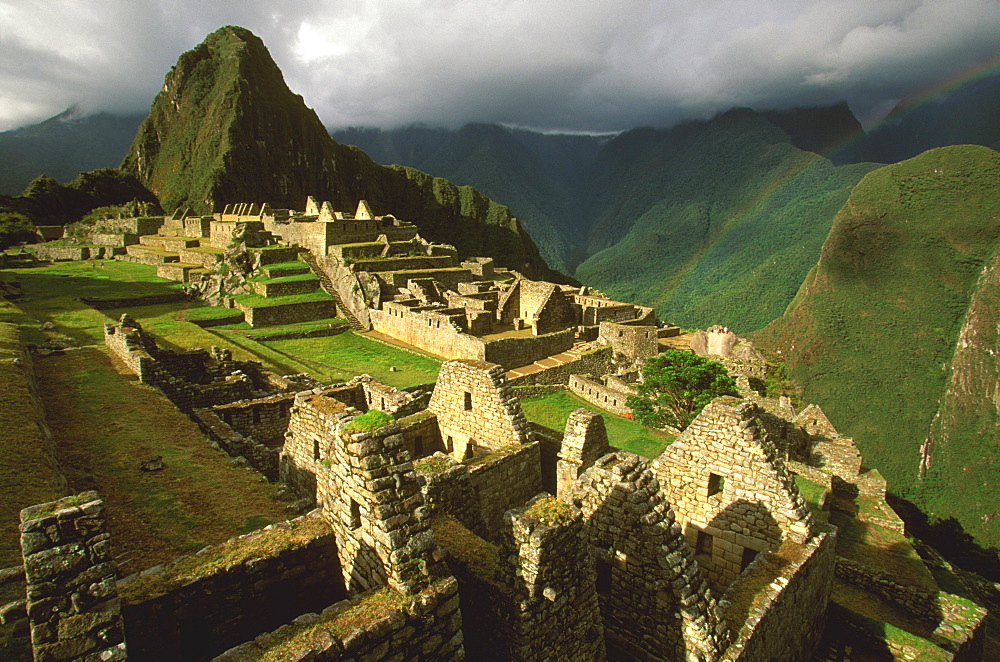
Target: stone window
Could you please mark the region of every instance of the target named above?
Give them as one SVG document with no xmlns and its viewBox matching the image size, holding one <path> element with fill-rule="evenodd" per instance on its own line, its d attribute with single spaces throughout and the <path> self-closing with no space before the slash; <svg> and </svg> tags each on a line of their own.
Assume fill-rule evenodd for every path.
<svg viewBox="0 0 1000 662">
<path fill-rule="evenodd" d="M 743 549 L 741 560 L 741 572 L 747 568 L 753 561 L 757 556 L 757 552 L 749 547 Z"/>
<path fill-rule="evenodd" d="M 454 446 L 453 437 L 448 435 L 446 445 L 446 449 L 449 453 L 454 451 Z"/>
<path fill-rule="evenodd" d="M 595 590 L 600 595 L 606 595 L 610 593 L 612 589 L 612 568 L 611 564 L 602 560 L 597 560 L 596 565 L 596 575 Z"/>
<path fill-rule="evenodd" d="M 313 439 L 313 459 L 318 461 L 320 458 L 320 443 L 318 439 Z"/>
<path fill-rule="evenodd" d="M 417 435 L 414 439 L 414 454 L 418 457 L 422 456 L 424 452 L 423 439 L 422 435 Z"/>
<path fill-rule="evenodd" d="M 697 556 L 705 556 L 712 557 L 713 541 L 712 535 L 704 531 L 698 531 L 697 536 L 695 552 Z"/>
<path fill-rule="evenodd" d="M 360 528 L 361 524 L 360 504 L 352 498 L 349 498 L 350 508 L 350 521 L 349 526 L 352 530 Z"/>
<path fill-rule="evenodd" d="M 252 420 L 253 424 L 260 424 L 261 418 L 260 409 L 257 407 L 252 407 Z"/>
<path fill-rule="evenodd" d="M 725 484 L 725 477 L 721 475 L 710 473 L 708 484 L 708 496 L 711 496 L 719 494 L 724 490 Z"/>
<path fill-rule="evenodd" d="M 472 392 L 464 392 L 464 408 L 467 412 L 472 410 Z"/>
</svg>

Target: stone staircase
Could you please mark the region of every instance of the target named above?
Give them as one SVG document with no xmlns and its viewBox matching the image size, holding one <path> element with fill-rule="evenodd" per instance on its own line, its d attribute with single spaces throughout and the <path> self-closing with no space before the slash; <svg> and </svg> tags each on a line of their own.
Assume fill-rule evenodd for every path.
<svg viewBox="0 0 1000 662">
<path fill-rule="evenodd" d="M 307 264 L 312 272 L 319 280 L 322 289 L 333 298 L 337 306 L 338 312 L 346 319 L 353 330 L 360 332 L 366 332 L 368 329 L 344 304 L 342 299 L 332 281 L 323 269 L 321 268 L 316 259 L 307 249 L 302 249 L 299 254 L 299 259 Z"/>
<path fill-rule="evenodd" d="M 596 341 L 579 342 L 579 341 L 574 343 L 572 347 L 564 352 L 551 356 L 545 358 L 528 365 L 513 369 L 506 373 L 507 379 L 512 380 L 559 366 L 578 360 L 583 353 L 599 345 Z"/>
</svg>

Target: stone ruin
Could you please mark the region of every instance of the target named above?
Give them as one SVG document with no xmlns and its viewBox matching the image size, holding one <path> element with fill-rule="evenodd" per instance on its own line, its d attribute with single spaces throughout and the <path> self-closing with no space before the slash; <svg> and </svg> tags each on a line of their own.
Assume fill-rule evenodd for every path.
<svg viewBox="0 0 1000 662">
<path fill-rule="evenodd" d="M 204 373 L 200 378 L 187 360 L 169 356 L 130 318 L 108 328 L 106 342 L 132 369 L 169 393 L 189 393 L 169 380 L 205 388 L 247 380 L 247 398 L 189 409 L 203 425 L 214 415 L 214 436 L 260 437 L 277 453 L 277 476 L 317 509 L 287 526 L 312 531 L 307 541 L 273 552 L 273 556 L 193 580 L 180 571 L 186 561 L 117 582 L 121 597 L 99 592 L 108 605 L 61 597 L 104 610 L 100 620 L 80 617 L 104 634 L 84 635 L 124 659 L 126 643 L 139 659 L 264 660 L 279 643 L 313 659 L 555 660 L 606 659 L 717 660 L 807 659 L 822 633 L 835 570 L 834 529 L 811 516 L 789 471 L 787 436 L 773 439 L 760 418 L 767 413 L 755 403 L 735 398 L 717 398 L 661 456 L 651 461 L 615 448 L 599 414 L 578 409 L 561 432 L 528 424 L 501 366 L 470 360 L 447 361 L 434 388 L 399 391 L 363 377 L 332 386 L 297 383 L 237 363 L 220 351 L 198 354 Z M 91 516 L 100 542 L 100 503 L 92 493 L 76 511 L 58 504 L 25 510 L 25 535 L 53 520 L 46 544 L 24 542 L 26 556 L 48 551 L 48 563 L 92 574 L 71 557 L 82 543 L 53 538 L 62 518 Z M 785 424 L 801 429 L 815 444 L 843 443 L 818 409 L 807 409 Z M 365 411 L 395 411 L 395 420 L 372 430 L 363 424 Z M 763 598 L 738 610 L 733 604 L 749 587 Z M 73 581 L 60 579 L 54 596 L 72 593 Z M 38 631 L 77 632 L 39 620 Z M 219 612 L 225 595 L 244 596 Z M 86 557 L 109 568 L 101 551 Z M 160 582 L 151 596 L 141 588 L 152 580 Z M 834 470 L 846 476 L 853 465 L 843 462 Z M 249 537 L 281 534 L 275 526 Z M 52 511 L 34 525 L 31 513 Z M 285 596 L 311 595 L 297 604 Z M 769 563 L 776 554 L 790 562 Z"/>
<path fill-rule="evenodd" d="M 823 632 L 834 578 L 874 590 L 924 619 L 938 619 L 955 633 L 945 644 L 955 658 L 975 659 L 985 612 L 971 610 L 964 621 L 939 613 L 947 594 L 929 595 L 835 554 L 836 532 L 807 507 L 793 475 L 803 476 L 837 494 L 864 494 L 884 503 L 885 480 L 864 465 L 852 439 L 840 435 L 817 406 L 796 412 L 786 400 L 774 402 L 753 394 L 752 380 L 765 378 L 763 356 L 722 326 L 694 335 L 691 350 L 721 360 L 738 379 L 745 398 L 716 398 L 659 457 L 649 460 L 615 448 L 598 413 L 576 410 L 562 432 L 527 423 L 513 385 L 563 383 L 588 400 L 615 411 L 635 388 L 644 361 L 656 355 L 678 330 L 658 322 L 651 309 L 616 302 L 584 289 L 528 280 L 481 257 L 459 263 L 453 249 L 424 242 L 410 223 L 374 215 L 363 200 L 353 215 L 310 201 L 302 214 L 260 205 L 232 205 L 211 219 L 174 214 L 163 232 L 223 242 L 237 235 L 296 242 L 314 270 L 325 274 L 341 310 L 358 324 L 446 357 L 436 384 L 398 390 L 364 376 L 327 386 L 300 376 L 279 377 L 221 350 L 165 351 L 128 315 L 105 329 L 106 344 L 145 382 L 158 387 L 223 449 L 296 492 L 307 515 L 224 544 L 236 547 L 287 531 L 308 532 L 306 539 L 195 579 L 184 574 L 185 560 L 117 581 L 118 599 L 109 580 L 83 561 L 108 569 L 103 554 L 61 534 L 64 519 L 80 516 L 58 503 L 25 510 L 25 536 L 44 525 L 47 542 L 24 542 L 25 558 L 45 553 L 59 583 L 33 595 L 73 606 L 69 617 L 35 608 L 31 618 L 36 649 L 71 651 L 48 659 L 125 658 L 125 640 L 138 659 L 267 660 L 279 647 L 297 659 L 570 660 L 612 659 L 756 661 L 809 659 Z M 570 363 L 523 377 L 512 369 L 576 348 Z M 79 511 L 93 521 L 100 550 L 108 543 L 96 522 L 104 515 L 96 495 L 87 495 Z M 394 414 L 395 421 L 371 430 L 363 421 L 372 409 Z M 883 525 L 902 531 L 902 524 L 886 504 Z M 27 572 L 29 584 L 50 577 Z M 36 524 L 31 513 L 52 511 Z"/>
</svg>

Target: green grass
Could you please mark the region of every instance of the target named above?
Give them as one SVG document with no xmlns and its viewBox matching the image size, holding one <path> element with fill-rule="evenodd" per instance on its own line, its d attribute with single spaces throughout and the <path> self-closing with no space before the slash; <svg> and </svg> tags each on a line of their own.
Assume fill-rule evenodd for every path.
<svg viewBox="0 0 1000 662">
<path fill-rule="evenodd" d="M 180 290 L 181 284 L 155 276 L 155 267 L 125 262 L 107 261 L 100 267 L 90 262 L 60 262 L 42 266 L 3 270 L 4 279 L 21 281 L 23 297 L 18 301 L 18 306 L 26 313 L 40 322 L 51 321 L 57 326 L 57 332 L 83 344 L 103 343 L 103 324 L 111 320 L 109 311 L 98 311 L 78 301 L 78 297 L 115 298 L 171 293 Z"/>
<path fill-rule="evenodd" d="M 646 428 L 638 423 L 602 409 L 580 398 L 568 391 L 560 391 L 552 394 L 525 398 L 521 401 L 525 414 L 529 420 L 557 430 L 563 430 L 570 413 L 581 407 L 603 414 L 610 442 L 612 446 L 650 458 L 656 457 L 674 440 L 675 436 Z"/>
<path fill-rule="evenodd" d="M 808 505 L 814 510 L 818 510 L 822 495 L 828 490 L 825 486 L 808 479 L 802 476 L 794 475 L 795 481 L 800 493 Z"/>
<path fill-rule="evenodd" d="M 239 295 L 232 297 L 236 302 L 242 305 L 252 308 L 264 308 L 290 304 L 332 300 L 330 296 L 324 291 L 318 288 L 315 292 L 284 296 L 274 297 L 266 297 L 254 294 Z"/>
<path fill-rule="evenodd" d="M 440 365 L 439 360 L 371 340 L 352 331 L 348 331 L 334 336 L 289 340 L 266 341 L 262 344 L 268 349 L 288 359 L 293 360 L 307 367 L 307 371 L 318 379 L 334 381 L 347 379 L 358 374 L 369 374 L 377 380 L 394 387 L 403 387 L 435 381 Z M 390 371 L 390 367 L 395 367 L 397 371 Z"/>
</svg>

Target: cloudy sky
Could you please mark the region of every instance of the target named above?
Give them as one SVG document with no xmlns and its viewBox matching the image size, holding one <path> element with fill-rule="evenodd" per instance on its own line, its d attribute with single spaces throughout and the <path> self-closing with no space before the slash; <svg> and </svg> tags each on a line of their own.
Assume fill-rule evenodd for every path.
<svg viewBox="0 0 1000 662">
<path fill-rule="evenodd" d="M 665 126 L 684 118 L 705 117 L 739 104 L 762 110 L 847 101 L 862 121 L 870 124 L 900 99 L 991 62 L 995 66 L 1000 49 L 1000 0 L 324 0 L 0 0 L 0 131 L 36 122 L 76 104 L 89 111 L 142 112 L 148 107 L 178 55 L 224 24 L 244 25 L 263 38 L 292 90 L 302 94 L 329 127 L 427 125 L 456 126 L 471 121 L 501 122 L 537 128 L 588 131 L 620 130 L 638 125 Z"/>
</svg>

